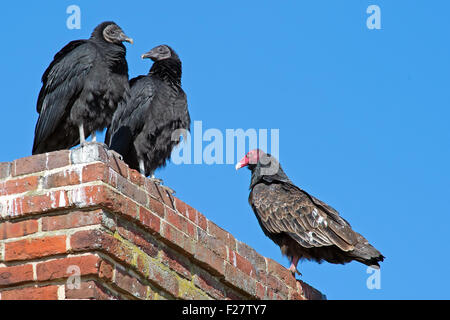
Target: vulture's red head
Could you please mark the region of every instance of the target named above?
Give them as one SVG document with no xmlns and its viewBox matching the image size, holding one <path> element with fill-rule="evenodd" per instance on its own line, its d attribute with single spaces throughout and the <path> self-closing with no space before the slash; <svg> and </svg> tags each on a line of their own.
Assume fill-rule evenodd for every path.
<svg viewBox="0 0 450 320">
<path fill-rule="evenodd" d="M 247 167 L 251 168 L 252 166 L 256 166 L 261 158 L 267 155 L 262 151 L 258 149 L 256 149 L 249 151 L 236 165 L 236 170 L 237 170 L 243 167 Z"/>
</svg>

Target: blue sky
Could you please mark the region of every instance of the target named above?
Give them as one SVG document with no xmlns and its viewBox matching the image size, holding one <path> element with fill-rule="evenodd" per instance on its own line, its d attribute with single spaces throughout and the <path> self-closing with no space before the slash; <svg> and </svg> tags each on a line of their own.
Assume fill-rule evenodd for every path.
<svg viewBox="0 0 450 320">
<path fill-rule="evenodd" d="M 3 103 L 0 120 L 0 161 L 8 161 L 30 155 L 37 116 L 35 108 L 41 76 L 55 53 L 71 40 L 88 37 L 95 26 L 103 20 L 115 20 L 135 42 L 134 46 L 127 45 L 130 77 L 149 72 L 150 62 L 139 59 L 141 54 L 161 43 L 172 45 L 183 61 L 183 86 L 188 96 L 191 119 L 203 122 L 203 129 L 216 128 L 225 133 L 225 129 L 280 129 L 280 160 L 285 171 L 296 184 L 337 209 L 352 225 L 387 257 L 381 268 L 381 290 L 368 290 L 366 267 L 355 262 L 343 266 L 305 262 L 299 265 L 304 280 L 319 289 L 331 299 L 449 299 L 449 247 L 447 237 L 450 231 L 450 142 L 450 60 L 449 21 L 450 1 L 380 1 L 243 1 L 75 1 L 10 2 L 2 4 L 0 26 L 3 31 L 1 92 Z M 263 254 L 288 266 L 288 260 L 282 257 L 277 246 L 264 236 L 247 201 L 250 174 L 246 169 L 236 172 L 233 165 L 170 165 L 155 174 L 177 191 L 177 196 L 198 209 L 210 219 Z M 73 3 L 81 7 L 81 30 L 68 30 L 66 8 Z M 367 6 L 377 4 L 381 10 L 381 31 L 366 28 Z"/>
</svg>

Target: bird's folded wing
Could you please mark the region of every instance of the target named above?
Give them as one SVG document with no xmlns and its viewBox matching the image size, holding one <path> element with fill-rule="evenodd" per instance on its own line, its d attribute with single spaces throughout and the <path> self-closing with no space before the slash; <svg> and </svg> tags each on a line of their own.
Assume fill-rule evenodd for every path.
<svg viewBox="0 0 450 320">
<path fill-rule="evenodd" d="M 54 59 L 43 75 L 42 80 L 43 84 L 38 99 L 37 106 L 37 110 L 40 114 L 35 131 L 35 138 L 34 147 L 53 133 L 60 119 L 69 112 L 72 105 L 81 93 L 89 72 L 92 67 L 97 54 L 95 48 L 84 40 L 77 40 L 69 43 L 59 52 L 55 55 Z"/>
<path fill-rule="evenodd" d="M 270 184 L 255 188 L 252 192 L 250 201 L 263 226 L 272 234 L 279 234 L 283 233 L 287 234 L 297 241 L 300 245 L 306 248 L 328 246 L 335 245 L 345 251 L 353 250 L 354 245 L 357 241 L 356 234 L 344 219 L 335 219 L 336 211 L 329 212 L 325 206 L 319 206 L 312 200 L 310 195 L 294 186 L 286 188 L 283 184 Z"/>
</svg>

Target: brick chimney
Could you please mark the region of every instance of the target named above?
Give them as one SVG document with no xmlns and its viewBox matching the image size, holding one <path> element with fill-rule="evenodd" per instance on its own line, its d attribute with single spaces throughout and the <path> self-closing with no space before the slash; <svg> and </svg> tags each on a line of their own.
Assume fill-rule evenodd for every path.
<svg viewBox="0 0 450 320">
<path fill-rule="evenodd" d="M 126 165 L 123 161 L 111 155 L 99 144 L 92 143 L 80 148 L 32 156 L 0 164 L 0 299 L 218 299 L 322 299 L 326 297 L 305 283 L 294 278 L 287 269 L 271 259 L 262 256 L 208 219 L 199 212 Z"/>
</svg>

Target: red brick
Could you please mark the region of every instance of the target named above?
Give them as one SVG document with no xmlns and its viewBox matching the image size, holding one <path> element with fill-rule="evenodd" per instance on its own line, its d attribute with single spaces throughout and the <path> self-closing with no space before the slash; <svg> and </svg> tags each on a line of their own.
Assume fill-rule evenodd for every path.
<svg viewBox="0 0 450 320">
<path fill-rule="evenodd" d="M 13 238 L 20 237 L 35 233 L 38 231 L 38 224 L 37 220 L 24 220 L 26 221 L 14 222 L 8 222 L 8 221 L 0 223 L 0 238 L 1 240 Z"/>
<path fill-rule="evenodd" d="M 237 241 L 237 251 L 241 256 L 245 258 L 250 262 L 257 272 L 260 271 L 266 272 L 266 261 L 264 257 L 257 252 L 252 248 L 243 242 Z"/>
<path fill-rule="evenodd" d="M 145 269 L 147 269 L 149 273 L 148 278 L 155 286 L 162 289 L 167 292 L 174 297 L 178 297 L 179 288 L 179 284 L 177 279 L 174 273 L 168 271 L 163 269 L 156 263 L 149 259 L 145 261 L 146 265 Z"/>
<path fill-rule="evenodd" d="M 149 179 L 145 179 L 144 184 L 144 188 L 146 192 L 154 198 L 157 199 L 159 196 L 157 187 L 154 181 Z"/>
<path fill-rule="evenodd" d="M 304 282 L 298 279 L 297 284 L 297 288 L 302 288 L 297 291 L 306 299 L 309 300 L 325 300 L 326 298 L 321 292 Z"/>
<path fill-rule="evenodd" d="M 79 268 L 80 276 L 91 275 L 97 275 L 100 263 L 100 258 L 95 255 L 85 255 L 87 256 L 72 257 L 53 260 L 39 263 L 36 265 L 37 279 L 39 281 L 53 280 L 58 279 L 67 278 L 74 275 L 74 271 L 70 268 L 74 266 Z"/>
<path fill-rule="evenodd" d="M 236 252 L 235 251 L 228 248 L 228 261 L 235 267 L 236 267 L 243 272 L 248 275 L 255 278 L 256 276 L 256 271 L 252 264 L 246 259 Z"/>
<path fill-rule="evenodd" d="M 114 155 L 113 155 L 108 158 L 108 164 L 112 169 L 118 173 L 123 177 L 128 179 L 129 175 L 129 169 L 125 162 L 121 160 L 117 157 Z"/>
<path fill-rule="evenodd" d="M 102 181 L 106 183 L 108 183 L 108 170 L 107 166 L 103 163 L 99 162 L 101 163 L 97 163 L 89 164 L 83 167 L 81 176 L 82 178 L 82 183 L 85 183 L 95 181 Z"/>
<path fill-rule="evenodd" d="M 147 286 L 146 286 L 140 282 L 135 278 L 129 275 L 124 271 L 116 268 L 116 276 L 114 280 L 114 284 L 123 290 L 136 297 L 141 299 L 145 299 L 147 295 Z"/>
<path fill-rule="evenodd" d="M 80 177 L 78 172 L 70 169 L 69 169 L 57 172 L 45 176 L 44 181 L 44 188 L 47 189 L 55 188 L 59 187 L 75 185 L 80 183 Z"/>
<path fill-rule="evenodd" d="M 36 214 L 40 214 L 57 209 L 69 208 L 70 205 L 66 191 L 62 190 L 52 191 L 42 195 L 24 196 L 19 197 L 7 200 L 0 201 L 0 205 L 6 213 L 6 216 L 17 218 L 25 215 Z"/>
<path fill-rule="evenodd" d="M 180 275 L 189 280 L 193 279 L 192 278 L 190 270 L 190 266 L 191 264 L 189 260 L 184 256 L 174 251 L 167 248 L 162 250 L 161 251 L 161 262 L 176 272 Z"/>
<path fill-rule="evenodd" d="M 194 227 L 194 225 L 187 219 L 181 215 L 177 212 L 167 207 L 165 216 L 165 220 L 171 224 L 179 230 L 182 231 L 194 239 L 196 238 L 196 233 Z"/>
<path fill-rule="evenodd" d="M 46 154 L 40 154 L 36 155 L 27 157 L 15 160 L 13 164 L 12 176 L 18 176 L 27 174 L 34 173 L 46 170 L 47 166 L 47 159 L 48 159 Z"/>
<path fill-rule="evenodd" d="M 165 210 L 164 206 L 161 202 L 149 197 L 149 208 L 152 212 L 156 214 L 162 218 L 164 218 L 165 214 Z"/>
<path fill-rule="evenodd" d="M 91 280 L 92 281 L 81 282 L 79 288 L 75 288 L 71 289 L 66 286 L 65 289 L 65 299 L 78 299 L 101 300 L 117 300 L 118 298 L 112 294 L 99 283 Z"/>
<path fill-rule="evenodd" d="M 70 150 L 59 150 L 61 151 L 52 152 L 48 154 L 47 165 L 45 169 L 50 170 L 67 166 L 71 164 L 70 157 Z"/>
<path fill-rule="evenodd" d="M 248 276 L 241 271 L 230 264 L 227 263 L 225 267 L 225 276 L 224 281 L 243 291 L 251 296 L 256 297 L 256 281 L 253 277 Z"/>
<path fill-rule="evenodd" d="M 290 271 L 275 261 L 269 258 L 266 258 L 267 264 L 267 270 L 269 274 L 272 274 L 279 278 L 281 281 L 292 288 L 296 288 L 296 280 L 295 278 Z"/>
<path fill-rule="evenodd" d="M 161 233 L 163 237 L 162 240 L 166 242 L 169 245 L 177 249 L 184 251 L 188 255 L 193 256 L 195 252 L 196 248 L 193 240 L 183 233 L 175 228 L 164 221 L 162 221 L 162 231 Z"/>
<path fill-rule="evenodd" d="M 158 254 L 158 250 L 157 246 L 149 236 L 144 233 L 140 231 L 133 225 L 129 224 L 125 224 L 118 222 L 116 229 L 121 236 L 126 239 L 133 243 L 144 251 L 148 255 L 155 258 Z"/>
<path fill-rule="evenodd" d="M 138 186 L 144 186 L 146 178 L 139 172 L 137 170 L 131 169 L 129 171 L 129 175 L 130 181 L 134 184 Z"/>
<path fill-rule="evenodd" d="M 5 267 L 0 267 L 0 287 L 15 284 L 31 281 L 33 281 L 33 268 L 31 264 L 23 265 Z"/>
<path fill-rule="evenodd" d="M 70 240 L 70 245 L 72 250 L 76 252 L 90 251 L 97 250 L 104 252 L 129 265 L 132 266 L 132 262 L 134 258 L 132 250 L 126 246 L 117 239 L 103 231 L 99 230 L 85 230 L 74 233 L 71 237 Z"/>
<path fill-rule="evenodd" d="M 229 233 L 223 229 L 219 227 L 214 223 L 208 219 L 207 224 L 207 229 L 209 234 L 217 238 L 222 240 L 227 246 L 233 250 L 236 250 L 236 241 L 234 237 Z"/>
<path fill-rule="evenodd" d="M 197 245 L 194 257 L 198 262 L 202 266 L 206 269 L 210 271 L 212 274 L 222 276 L 225 274 L 224 263 L 225 260 L 216 254 L 212 251 L 201 245 Z"/>
<path fill-rule="evenodd" d="M 10 290 L 1 292 L 1 296 L 2 300 L 57 300 L 58 296 L 57 292 L 59 287 L 55 285 L 48 285 L 50 286 L 38 287 L 32 287 L 17 289 Z"/>
<path fill-rule="evenodd" d="M 53 255 L 64 253 L 66 252 L 66 238 L 65 234 L 60 236 L 51 236 L 42 238 L 28 239 L 5 243 L 5 261 L 24 260 Z"/>
<path fill-rule="evenodd" d="M 159 234 L 160 232 L 161 225 L 161 221 L 159 217 L 143 207 L 139 207 L 139 217 L 140 221 L 145 227 L 147 229 L 153 233 Z"/>
<path fill-rule="evenodd" d="M 199 288 L 215 299 L 223 300 L 226 294 L 224 286 L 219 280 L 210 274 L 204 271 L 198 270 L 194 278 L 194 284 Z"/>
<path fill-rule="evenodd" d="M 261 284 L 260 282 L 256 282 L 256 296 L 261 300 L 265 298 L 266 291 L 266 287 Z"/>
<path fill-rule="evenodd" d="M 42 218 L 42 231 L 49 231 L 67 229 L 79 227 L 92 225 L 101 224 L 102 220 L 103 211 L 100 209 L 93 211 L 76 211 L 56 216 L 47 216 Z"/>
<path fill-rule="evenodd" d="M 214 252 L 219 255 L 219 256 L 225 260 L 227 259 L 227 248 L 224 242 L 220 239 L 214 237 L 208 234 L 207 232 L 200 228 L 197 228 L 197 236 L 198 242 Z"/>
<path fill-rule="evenodd" d="M 188 217 L 187 212 L 187 207 L 186 203 L 185 203 L 176 197 L 174 197 L 175 204 L 175 208 L 177 212 L 186 217 Z"/>
<path fill-rule="evenodd" d="M 2 196 L 22 193 L 34 190 L 36 190 L 38 186 L 39 178 L 38 176 L 28 176 L 30 177 L 9 180 L 0 183 L 0 196 Z"/>
<path fill-rule="evenodd" d="M 108 282 L 111 282 L 113 278 L 114 270 L 114 266 L 110 263 L 105 261 L 101 261 L 100 263 L 99 272 L 99 278 Z"/>
</svg>

